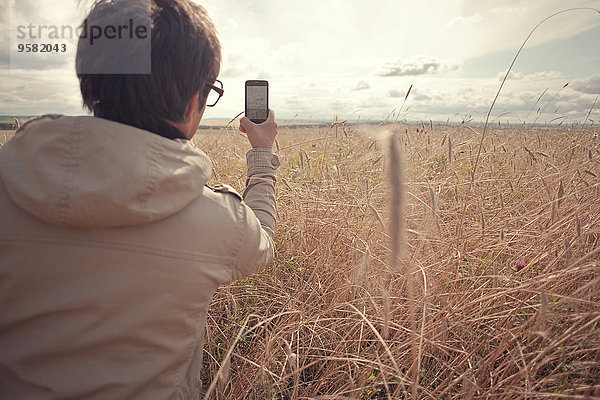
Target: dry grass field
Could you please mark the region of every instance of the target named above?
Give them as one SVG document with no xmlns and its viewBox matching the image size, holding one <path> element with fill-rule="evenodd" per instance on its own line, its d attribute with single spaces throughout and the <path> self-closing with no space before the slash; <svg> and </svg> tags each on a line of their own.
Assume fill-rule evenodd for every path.
<svg viewBox="0 0 600 400">
<path fill-rule="evenodd" d="M 7 141 L 12 137 L 13 133 L 13 131 L 4 130 L 0 130 L 0 145 L 4 144 Z"/>
<path fill-rule="evenodd" d="M 282 163 L 278 184 L 277 261 L 273 266 L 244 281 L 220 289 L 212 305 L 207 326 L 202 382 L 210 398 L 353 399 L 480 399 L 587 398 L 600 397 L 600 143 L 597 130 L 503 129 L 488 131 L 482 144 L 478 166 L 473 176 L 482 130 L 461 126 L 346 126 L 342 124 L 323 129 L 281 129 L 277 142 Z M 235 185 L 241 192 L 244 186 L 246 141 L 233 127 L 217 133 L 198 135 L 195 143 L 213 158 L 217 180 Z M 389 133 L 398 137 L 404 158 L 400 171 L 389 162 Z M 389 236 L 393 213 L 401 216 L 400 233 Z M 390 258 L 393 247 L 399 248 L 397 262 Z"/>
<path fill-rule="evenodd" d="M 464 126 L 350 126 L 335 124 L 328 128 L 282 128 L 278 137 L 278 153 L 282 162 L 277 185 L 278 211 L 276 263 L 252 277 L 220 289 L 212 303 L 207 322 L 202 387 L 211 399 L 577 399 L 600 398 L 600 132 L 577 127 L 561 130 L 518 128 L 489 130 L 480 146 L 481 129 Z M 244 189 L 246 140 L 234 127 L 199 132 L 193 142 L 214 160 L 215 180 Z M 0 142 L 9 137 L 2 131 Z"/>
</svg>

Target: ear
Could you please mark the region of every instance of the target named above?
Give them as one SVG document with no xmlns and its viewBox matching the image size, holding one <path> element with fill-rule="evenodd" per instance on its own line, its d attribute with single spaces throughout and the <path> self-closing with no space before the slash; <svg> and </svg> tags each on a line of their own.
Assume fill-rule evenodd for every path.
<svg viewBox="0 0 600 400">
<path fill-rule="evenodd" d="M 192 117 L 195 111 L 199 110 L 199 92 L 196 92 L 190 100 L 187 107 L 185 117 L 188 122 L 192 120 Z"/>
</svg>

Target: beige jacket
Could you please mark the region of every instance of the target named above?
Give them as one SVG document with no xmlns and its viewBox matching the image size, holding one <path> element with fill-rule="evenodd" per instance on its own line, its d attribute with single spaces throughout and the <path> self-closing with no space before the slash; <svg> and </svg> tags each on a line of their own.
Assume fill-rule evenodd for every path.
<svg viewBox="0 0 600 400">
<path fill-rule="evenodd" d="M 93 117 L 47 116 L 27 124 L 0 151 L 0 399 L 185 399 L 197 397 L 207 308 L 217 287 L 243 277 L 269 264 L 274 256 L 273 231 L 275 223 L 274 175 L 279 161 L 268 148 L 248 151 L 248 178 L 244 200 L 227 185 L 211 189 L 205 185 L 212 171 L 210 158 L 187 142 L 171 140 L 133 127 Z"/>
</svg>

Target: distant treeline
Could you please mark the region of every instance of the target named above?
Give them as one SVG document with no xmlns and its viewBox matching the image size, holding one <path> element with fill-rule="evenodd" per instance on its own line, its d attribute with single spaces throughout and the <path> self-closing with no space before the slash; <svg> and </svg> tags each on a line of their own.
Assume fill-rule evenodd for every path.
<svg viewBox="0 0 600 400">
<path fill-rule="evenodd" d="M 281 128 L 297 129 L 304 128 L 319 128 L 328 127 L 332 125 L 328 123 L 315 123 L 313 124 L 305 123 L 302 124 L 279 124 L 280 129 Z M 223 126 L 203 125 L 201 124 L 198 128 L 198 130 L 216 130 L 222 129 L 226 128 Z"/>
<path fill-rule="evenodd" d="M 296 129 L 303 128 L 318 128 L 327 127 L 331 124 L 321 123 L 316 123 L 314 124 L 299 124 L 281 125 L 282 128 Z M 15 130 L 17 125 L 13 122 L 0 122 L 0 130 Z M 223 129 L 223 126 L 210 126 L 200 125 L 198 129 L 201 130 L 214 130 Z"/>
<path fill-rule="evenodd" d="M 331 126 L 331 123 L 318 123 L 310 124 L 306 123 L 304 124 L 282 124 L 281 127 L 294 129 L 305 128 L 320 128 L 327 127 Z"/>
<path fill-rule="evenodd" d="M 15 130 L 16 128 L 16 127 L 15 123 L 0 123 L 0 130 Z"/>
</svg>

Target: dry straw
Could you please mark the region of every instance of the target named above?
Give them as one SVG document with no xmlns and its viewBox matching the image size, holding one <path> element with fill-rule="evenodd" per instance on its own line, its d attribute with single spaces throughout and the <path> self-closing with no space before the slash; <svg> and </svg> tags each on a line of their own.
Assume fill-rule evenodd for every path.
<svg viewBox="0 0 600 400">
<path fill-rule="evenodd" d="M 230 372 L 224 395 L 230 398 L 430 398 L 459 398 L 472 393 L 474 398 L 513 399 L 551 398 L 550 393 L 567 398 L 598 397 L 596 360 L 600 357 L 599 319 L 600 207 L 597 189 L 600 177 L 600 164 L 589 160 L 588 150 L 575 152 L 570 166 L 539 155 L 535 164 L 524 148 L 558 154 L 571 146 L 573 138 L 559 131 L 490 130 L 480 171 L 475 177 L 471 198 L 466 197 L 468 150 L 480 140 L 462 126 L 436 128 L 424 135 L 413 130 L 373 145 L 374 128 L 366 126 L 336 137 L 326 129 L 280 130 L 281 165 L 278 189 L 277 261 L 274 266 L 246 280 L 220 289 L 209 312 L 202 381 L 208 389 L 222 366 L 225 374 L 224 355 L 231 351 Z M 429 167 L 447 148 L 427 145 L 427 134 L 438 144 L 446 134 L 453 139 L 453 163 L 432 173 Z M 235 156 L 218 170 L 224 181 L 238 183 L 243 190 L 244 174 Z M 453 232 L 465 201 L 470 201 L 461 239 Z M 593 131 L 584 131 L 578 144 L 583 149 L 597 149 Z M 233 151 L 242 154 L 244 142 L 232 133 L 228 137 Z M 300 149 L 308 143 L 311 162 L 303 151 L 305 168 L 300 168 Z M 431 223 L 431 190 L 434 194 L 436 225 Z M 215 385 L 208 398 L 220 398 L 222 391 Z M 254 315 L 241 332 L 241 317 Z M 522 261 L 526 266 L 516 273 L 515 262 Z M 558 214 L 560 180 L 564 185 Z M 392 169 L 392 154 L 400 155 L 393 164 L 402 168 Z M 204 138 L 211 144 L 215 135 Z"/>
</svg>

